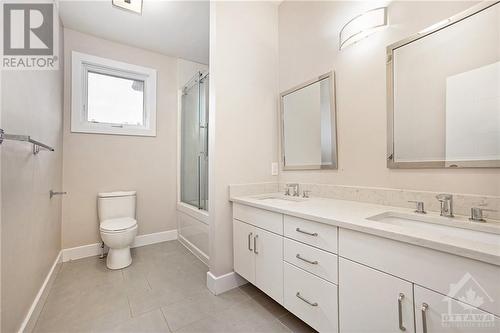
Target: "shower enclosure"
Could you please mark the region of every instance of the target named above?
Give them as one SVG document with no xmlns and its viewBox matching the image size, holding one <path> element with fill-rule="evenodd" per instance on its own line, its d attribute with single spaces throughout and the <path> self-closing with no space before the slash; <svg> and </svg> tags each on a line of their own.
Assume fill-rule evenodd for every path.
<svg viewBox="0 0 500 333">
<path fill-rule="evenodd" d="M 197 72 L 195 76 L 185 85 L 182 91 L 181 112 L 181 201 L 202 210 L 208 210 L 208 99 L 208 72 Z"/>
</svg>

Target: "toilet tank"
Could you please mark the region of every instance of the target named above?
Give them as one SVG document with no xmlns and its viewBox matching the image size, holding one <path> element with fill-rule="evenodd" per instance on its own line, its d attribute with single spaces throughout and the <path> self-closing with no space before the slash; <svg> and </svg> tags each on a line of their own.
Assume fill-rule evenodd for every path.
<svg viewBox="0 0 500 333">
<path fill-rule="evenodd" d="M 102 221 L 115 218 L 126 217 L 136 218 L 136 191 L 119 191 L 121 192 L 116 192 L 98 193 L 98 213 L 99 221 L 102 222 Z"/>
</svg>

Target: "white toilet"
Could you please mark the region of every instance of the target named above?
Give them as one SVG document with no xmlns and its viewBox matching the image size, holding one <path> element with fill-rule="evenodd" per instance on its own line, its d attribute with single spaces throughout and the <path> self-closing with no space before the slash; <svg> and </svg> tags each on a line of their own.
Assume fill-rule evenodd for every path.
<svg viewBox="0 0 500 333">
<path fill-rule="evenodd" d="M 107 267 L 111 269 L 120 269 L 129 266 L 132 261 L 130 247 L 134 241 L 138 228 L 136 218 L 136 191 L 123 191 L 119 192 L 98 193 L 98 215 L 100 223 L 100 232 L 103 242 L 110 248 L 107 257 Z"/>
</svg>

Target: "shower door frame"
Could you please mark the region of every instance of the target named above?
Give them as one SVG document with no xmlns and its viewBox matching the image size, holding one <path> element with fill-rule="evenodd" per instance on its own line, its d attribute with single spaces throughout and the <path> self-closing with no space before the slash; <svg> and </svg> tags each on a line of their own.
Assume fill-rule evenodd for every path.
<svg viewBox="0 0 500 333">
<path fill-rule="evenodd" d="M 208 149 L 209 115 L 208 109 L 209 105 L 209 85 L 208 81 L 209 71 L 198 71 L 179 91 L 178 99 L 179 103 L 178 114 L 179 114 L 178 127 L 178 184 L 177 188 L 178 200 L 177 199 L 179 209 L 197 218 L 201 218 L 203 222 L 208 223 L 208 166 L 209 153 Z M 188 90 L 196 88 L 192 86 L 197 86 L 198 92 L 198 102 L 197 100 L 199 134 L 198 147 L 201 148 L 197 155 L 196 166 L 197 164 L 197 204 L 194 204 L 188 200 L 183 202 L 183 179 L 184 179 L 182 167 L 184 162 L 183 157 L 183 95 L 186 88 L 189 87 Z M 204 137 L 203 148 L 201 142 L 201 136 L 200 131 L 204 130 Z M 204 172 L 202 172 L 203 159 L 205 159 L 205 165 Z M 205 179 L 204 186 L 202 189 L 202 179 Z M 202 86 L 204 90 L 203 95 L 201 92 Z M 201 111 L 202 105 L 204 106 L 203 113 Z M 206 80 L 205 85 L 201 84 Z M 202 205 L 202 200 L 205 203 Z"/>
</svg>

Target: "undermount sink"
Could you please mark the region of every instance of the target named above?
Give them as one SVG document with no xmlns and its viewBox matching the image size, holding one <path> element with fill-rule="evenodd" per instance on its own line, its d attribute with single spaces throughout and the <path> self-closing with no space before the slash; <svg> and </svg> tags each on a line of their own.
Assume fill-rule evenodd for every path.
<svg viewBox="0 0 500 333">
<path fill-rule="evenodd" d="M 279 195 L 269 195 L 271 196 L 259 197 L 258 200 L 266 201 L 283 202 L 301 202 L 307 200 L 306 198 L 295 197 L 291 196 Z"/>
<path fill-rule="evenodd" d="M 366 219 L 392 225 L 399 226 L 422 232 L 429 232 L 435 235 L 485 243 L 493 245 L 500 246 L 500 228 L 497 226 L 489 226 L 482 224 L 473 224 L 473 222 L 469 222 L 441 217 L 425 215 L 417 215 L 394 212 L 385 212 Z"/>
</svg>

